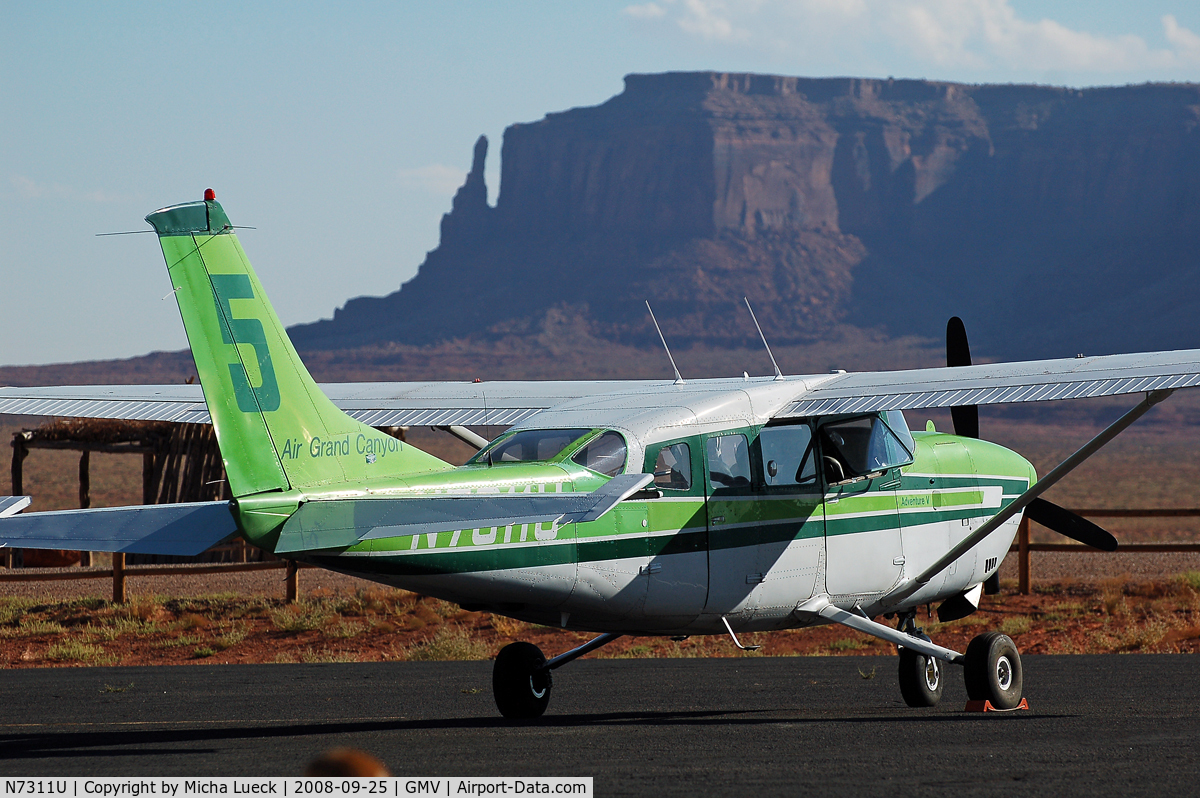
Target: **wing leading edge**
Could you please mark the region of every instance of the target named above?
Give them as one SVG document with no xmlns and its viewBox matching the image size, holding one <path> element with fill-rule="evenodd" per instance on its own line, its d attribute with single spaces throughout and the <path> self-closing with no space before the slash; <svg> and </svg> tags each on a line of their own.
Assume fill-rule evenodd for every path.
<svg viewBox="0 0 1200 798">
<path fill-rule="evenodd" d="M 373 426 L 513 425 L 536 413 L 572 400 L 622 390 L 653 390 L 673 384 L 669 381 L 507 381 L 483 383 L 444 382 L 440 383 L 331 383 L 318 386 L 338 408 L 357 420 Z M 200 385 L 173 385 L 115 386 L 0 387 L 0 414 L 180 422 L 185 423 L 211 423 Z"/>
<path fill-rule="evenodd" d="M 851 373 L 837 376 L 798 397 L 773 417 L 782 418 L 937 407 L 1030 402 L 1100 397 L 1199 386 L 1200 382 L 1200 350 L 1160 352 L 897 371 Z"/>
<path fill-rule="evenodd" d="M 1172 351 L 938 368 L 790 377 L 797 394 L 771 416 L 779 418 L 903 409 L 1060 400 L 1135 393 L 1200 385 L 1200 350 Z M 671 381 L 511 381 L 480 383 L 333 383 L 320 386 L 333 403 L 359 421 L 375 426 L 514 425 L 544 410 L 575 400 L 611 393 L 663 393 L 665 397 L 675 390 Z M 166 385 L 162 386 L 81 386 L 46 388 L 0 388 L 0 414 L 98 418 L 206 423 L 210 420 L 199 385 Z M 736 390 L 745 385 L 741 379 L 694 381 Z"/>
</svg>

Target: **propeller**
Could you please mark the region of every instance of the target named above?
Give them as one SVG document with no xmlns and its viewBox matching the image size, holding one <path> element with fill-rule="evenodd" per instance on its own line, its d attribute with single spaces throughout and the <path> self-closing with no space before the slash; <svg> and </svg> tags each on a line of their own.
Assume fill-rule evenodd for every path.
<svg viewBox="0 0 1200 798">
<path fill-rule="evenodd" d="M 1114 536 L 1094 523 L 1072 512 L 1041 498 L 1036 498 L 1025 509 L 1025 516 L 1054 531 L 1092 547 L 1107 552 L 1117 551 L 1118 543 Z"/>
<path fill-rule="evenodd" d="M 1118 543 L 1112 535 L 1097 525 L 1072 512 L 1042 498 L 1037 498 L 1024 509 L 1026 517 L 1060 534 L 1091 547 L 1108 552 L 1117 551 Z M 959 317 L 952 317 L 947 324 L 946 339 L 947 367 L 968 366 L 972 364 L 968 340 L 964 324 Z M 953 427 L 956 435 L 979 439 L 979 419 L 977 406 L 951 407 Z"/>
<path fill-rule="evenodd" d="M 969 346 L 964 324 L 960 318 L 956 316 L 950 319 L 947 325 L 946 340 L 947 367 L 971 366 L 972 363 Z M 972 405 L 951 407 L 953 426 L 956 435 L 979 439 L 978 406 Z"/>
</svg>

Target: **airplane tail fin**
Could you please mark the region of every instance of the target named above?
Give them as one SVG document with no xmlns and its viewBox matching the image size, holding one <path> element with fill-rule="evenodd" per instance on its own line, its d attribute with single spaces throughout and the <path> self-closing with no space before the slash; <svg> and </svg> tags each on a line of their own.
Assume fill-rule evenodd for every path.
<svg viewBox="0 0 1200 798">
<path fill-rule="evenodd" d="M 209 189 L 203 201 L 171 206 L 151 213 L 145 218 L 157 231 L 234 497 L 270 491 L 305 488 L 451 468 L 449 464 L 355 420 L 340 410 L 321 392 L 300 359 L 265 294 L 222 207 Z"/>
</svg>

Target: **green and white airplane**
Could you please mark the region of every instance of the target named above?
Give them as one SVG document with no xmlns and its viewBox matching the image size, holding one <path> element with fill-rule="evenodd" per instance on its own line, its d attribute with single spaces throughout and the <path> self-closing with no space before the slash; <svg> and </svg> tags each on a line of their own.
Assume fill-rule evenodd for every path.
<svg viewBox="0 0 1200 798">
<path fill-rule="evenodd" d="M 969 698 L 1009 709 L 1020 705 L 1023 681 L 1019 653 L 1008 636 L 989 632 L 974 639 L 964 654 L 934 644 L 916 625 L 917 607 L 936 603 L 943 621 L 965 616 L 977 607 L 981 592 L 998 590 L 997 572 L 1024 513 L 1088 545 L 1114 550 L 1115 539 L 1038 496 L 1174 389 L 1200 385 L 1200 350 L 972 366 L 961 323 L 950 325 L 948 368 L 888 372 L 661 381 L 318 384 L 310 377 L 271 306 L 222 207 L 209 189 L 204 200 L 163 208 L 146 217 L 158 235 L 198 371 L 200 386 L 97 386 L 0 390 L 0 413 L 207 422 L 215 428 L 233 499 L 223 502 L 17 514 L 29 497 L 0 499 L 0 546 L 193 555 L 237 535 L 281 556 L 530 622 L 599 633 L 591 642 L 547 660 L 533 644 L 515 642 L 498 653 L 492 674 L 496 704 L 506 718 L 536 718 L 548 706 L 553 670 L 623 635 L 731 635 L 785 629 L 836 623 L 897 644 L 902 697 L 912 706 L 933 706 L 943 693 L 943 663 L 963 665 Z M 976 405 L 1144 393 L 1136 407 L 1040 481 L 1024 457 L 978 438 Z M 397 424 L 444 427 L 480 449 L 468 463 L 457 468 L 372 427 Z M 958 435 L 909 431 L 903 409 L 953 407 Z M 490 443 L 465 428 L 473 424 L 512 427 Z"/>
</svg>

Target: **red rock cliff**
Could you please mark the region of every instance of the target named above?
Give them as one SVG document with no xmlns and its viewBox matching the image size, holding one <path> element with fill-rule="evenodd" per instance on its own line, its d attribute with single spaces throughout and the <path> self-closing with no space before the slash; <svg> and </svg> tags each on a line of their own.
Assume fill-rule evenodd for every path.
<svg viewBox="0 0 1200 798">
<path fill-rule="evenodd" d="M 749 296 L 773 341 L 812 341 L 842 322 L 902 334 L 938 335 L 948 314 L 965 316 L 981 351 L 1001 358 L 1200 345 L 1200 275 L 1194 266 L 1200 232 L 1200 86 L 1158 85 L 1083 90 L 1028 86 L 975 86 L 907 80 L 817 79 L 718 73 L 628 75 L 624 92 L 598 107 L 574 109 L 505 131 L 498 204 L 488 208 L 483 180 L 486 139 L 477 144 L 473 169 L 443 220 L 441 244 L 396 295 L 352 300 L 330 320 L 292 330 L 300 347 L 331 349 L 389 340 L 416 343 L 463 336 L 493 336 L 535 329 L 549 314 L 569 316 L 596 335 L 651 344 L 642 299 L 651 300 L 671 341 L 744 342 L 755 334 L 740 297 Z"/>
</svg>

